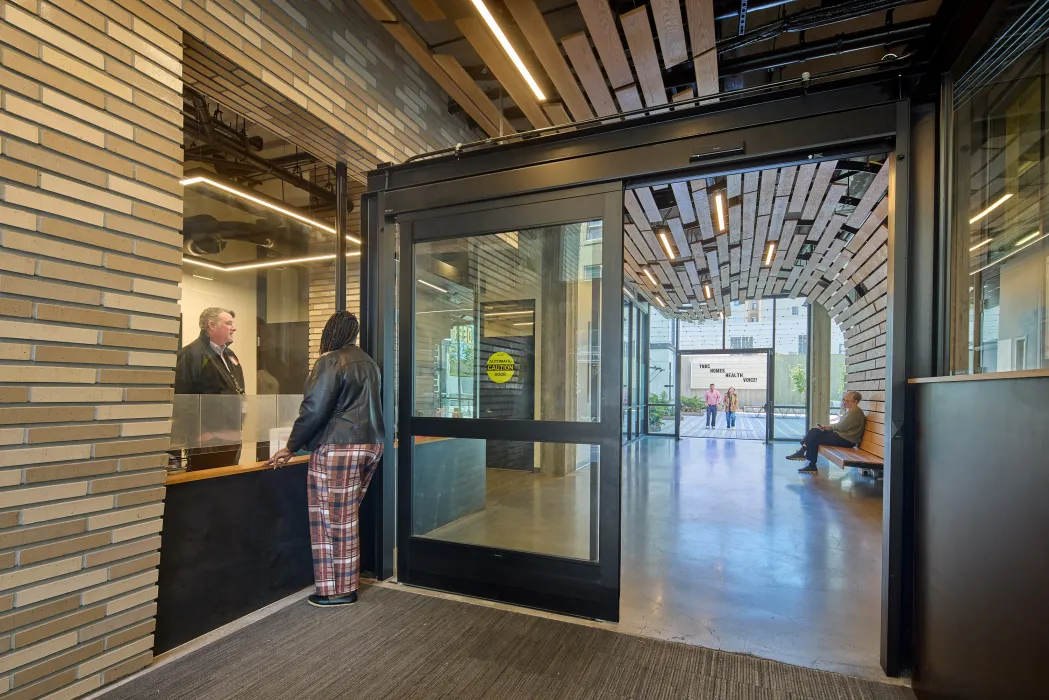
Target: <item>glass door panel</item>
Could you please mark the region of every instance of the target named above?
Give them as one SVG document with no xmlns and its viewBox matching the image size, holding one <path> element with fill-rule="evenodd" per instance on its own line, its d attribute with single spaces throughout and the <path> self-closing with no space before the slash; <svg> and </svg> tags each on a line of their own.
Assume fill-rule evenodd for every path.
<svg viewBox="0 0 1049 700">
<path fill-rule="evenodd" d="M 403 582 L 603 619 L 618 619 L 619 553 L 619 447 L 624 425 L 624 338 L 629 337 L 629 316 L 622 307 L 622 195 L 618 187 L 580 196 L 547 195 L 545 200 L 461 208 L 456 212 L 406 217 L 400 226 L 412 242 L 402 278 L 401 317 L 414 319 L 402 327 L 401 410 L 399 417 L 400 450 L 399 577 Z"/>
</svg>

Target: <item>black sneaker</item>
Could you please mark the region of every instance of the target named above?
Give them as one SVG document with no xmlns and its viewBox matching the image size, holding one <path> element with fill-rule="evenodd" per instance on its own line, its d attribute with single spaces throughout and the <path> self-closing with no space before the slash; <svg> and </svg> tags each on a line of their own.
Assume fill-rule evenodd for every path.
<svg viewBox="0 0 1049 700">
<path fill-rule="evenodd" d="M 806 450 L 803 448 L 792 454 L 787 456 L 786 459 L 793 461 L 806 461 Z"/>
<path fill-rule="evenodd" d="M 354 605 L 358 599 L 358 592 L 354 591 L 347 594 L 336 596 L 322 596 L 315 594 L 311 594 L 308 598 L 308 604 L 317 607 L 332 607 Z"/>
<path fill-rule="evenodd" d="M 817 468 L 815 464 L 809 463 L 802 468 L 797 471 L 800 473 L 817 473 Z"/>
</svg>

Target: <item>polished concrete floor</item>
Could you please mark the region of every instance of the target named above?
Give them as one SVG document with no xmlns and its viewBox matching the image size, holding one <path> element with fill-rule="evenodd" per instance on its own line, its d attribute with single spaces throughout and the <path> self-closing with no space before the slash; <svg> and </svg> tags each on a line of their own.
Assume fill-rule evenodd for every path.
<svg viewBox="0 0 1049 700">
<path fill-rule="evenodd" d="M 882 484 L 874 479 L 821 463 L 818 475 L 798 475 L 797 464 L 784 460 L 797 444 L 705 439 L 676 440 L 652 437 L 628 445 L 624 451 L 621 631 L 733 651 L 874 679 L 884 678 L 879 665 L 879 630 Z"/>
<path fill-rule="evenodd" d="M 759 656 L 874 679 L 883 678 L 878 661 L 882 482 L 822 464 L 818 476 L 797 474 L 798 464 L 784 460 L 797 444 L 715 439 L 670 439 L 650 436 L 625 446 L 623 463 L 621 631 Z M 486 508 L 428 534 L 438 539 L 582 558 L 590 556 L 590 469 L 558 478 L 518 472 L 488 471 Z"/>
</svg>

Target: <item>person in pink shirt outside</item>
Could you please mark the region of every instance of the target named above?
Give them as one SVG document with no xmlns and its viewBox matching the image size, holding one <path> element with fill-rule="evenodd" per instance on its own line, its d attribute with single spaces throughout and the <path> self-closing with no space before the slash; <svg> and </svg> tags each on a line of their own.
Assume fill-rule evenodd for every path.
<svg viewBox="0 0 1049 700">
<path fill-rule="evenodd" d="M 710 384 L 710 388 L 704 395 L 706 406 L 706 428 L 712 428 L 716 427 L 716 421 L 718 408 L 722 400 L 722 396 L 716 388 L 714 384 Z"/>
</svg>

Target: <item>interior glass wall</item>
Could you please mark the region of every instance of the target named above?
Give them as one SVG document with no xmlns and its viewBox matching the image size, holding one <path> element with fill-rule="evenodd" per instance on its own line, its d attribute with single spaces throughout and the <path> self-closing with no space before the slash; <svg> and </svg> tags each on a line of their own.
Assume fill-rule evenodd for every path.
<svg viewBox="0 0 1049 700">
<path fill-rule="evenodd" d="M 646 360 L 648 351 L 645 339 L 647 337 L 648 305 L 627 292 L 623 300 L 623 322 L 624 326 L 622 391 L 623 395 L 622 438 L 625 443 L 643 434 L 647 383 Z"/>
<path fill-rule="evenodd" d="M 333 206 L 321 207 L 311 195 L 269 174 L 232 168 L 208 148 L 189 139 L 186 144 L 180 349 L 176 364 L 169 471 L 217 468 L 266 460 L 287 440 L 313 360 L 318 356 L 322 327 L 335 308 L 336 251 Z M 351 311 L 359 308 L 360 248 L 356 237 L 349 244 L 348 297 Z M 297 155 L 293 146 L 249 123 L 248 134 L 263 144 L 263 157 Z M 302 162 L 315 162 L 314 181 L 334 177 L 329 169 L 302 152 Z"/>
<path fill-rule="evenodd" d="M 1000 35 L 977 64 L 963 75 L 954 75 L 952 152 L 953 240 L 953 306 L 951 318 L 952 355 L 951 370 L 958 374 L 1028 370 L 1049 367 L 1049 325 L 1046 320 L 1049 303 L 1049 212 L 1045 199 L 1047 194 L 1046 122 L 1049 99 L 1046 82 L 1048 53 L 1044 33 L 1026 31 L 1021 12 L 1028 3 L 1014 3 L 1016 11 L 1008 13 Z"/>
<path fill-rule="evenodd" d="M 847 369 L 844 333 L 832 317 L 831 322 L 830 347 L 830 375 L 829 379 L 830 391 L 830 422 L 836 422 L 842 400 L 844 396 Z"/>
<path fill-rule="evenodd" d="M 677 400 L 677 321 L 664 315 L 658 309 L 650 308 L 649 321 L 647 370 L 648 385 L 647 430 L 648 434 L 674 435 L 676 431 L 675 419 Z"/>
<path fill-rule="evenodd" d="M 807 429 L 806 422 L 808 399 L 808 320 L 809 306 L 804 300 L 790 299 L 777 300 L 775 312 L 775 336 L 774 359 L 775 384 L 774 389 L 774 439 L 797 439 L 803 436 Z"/>
</svg>

